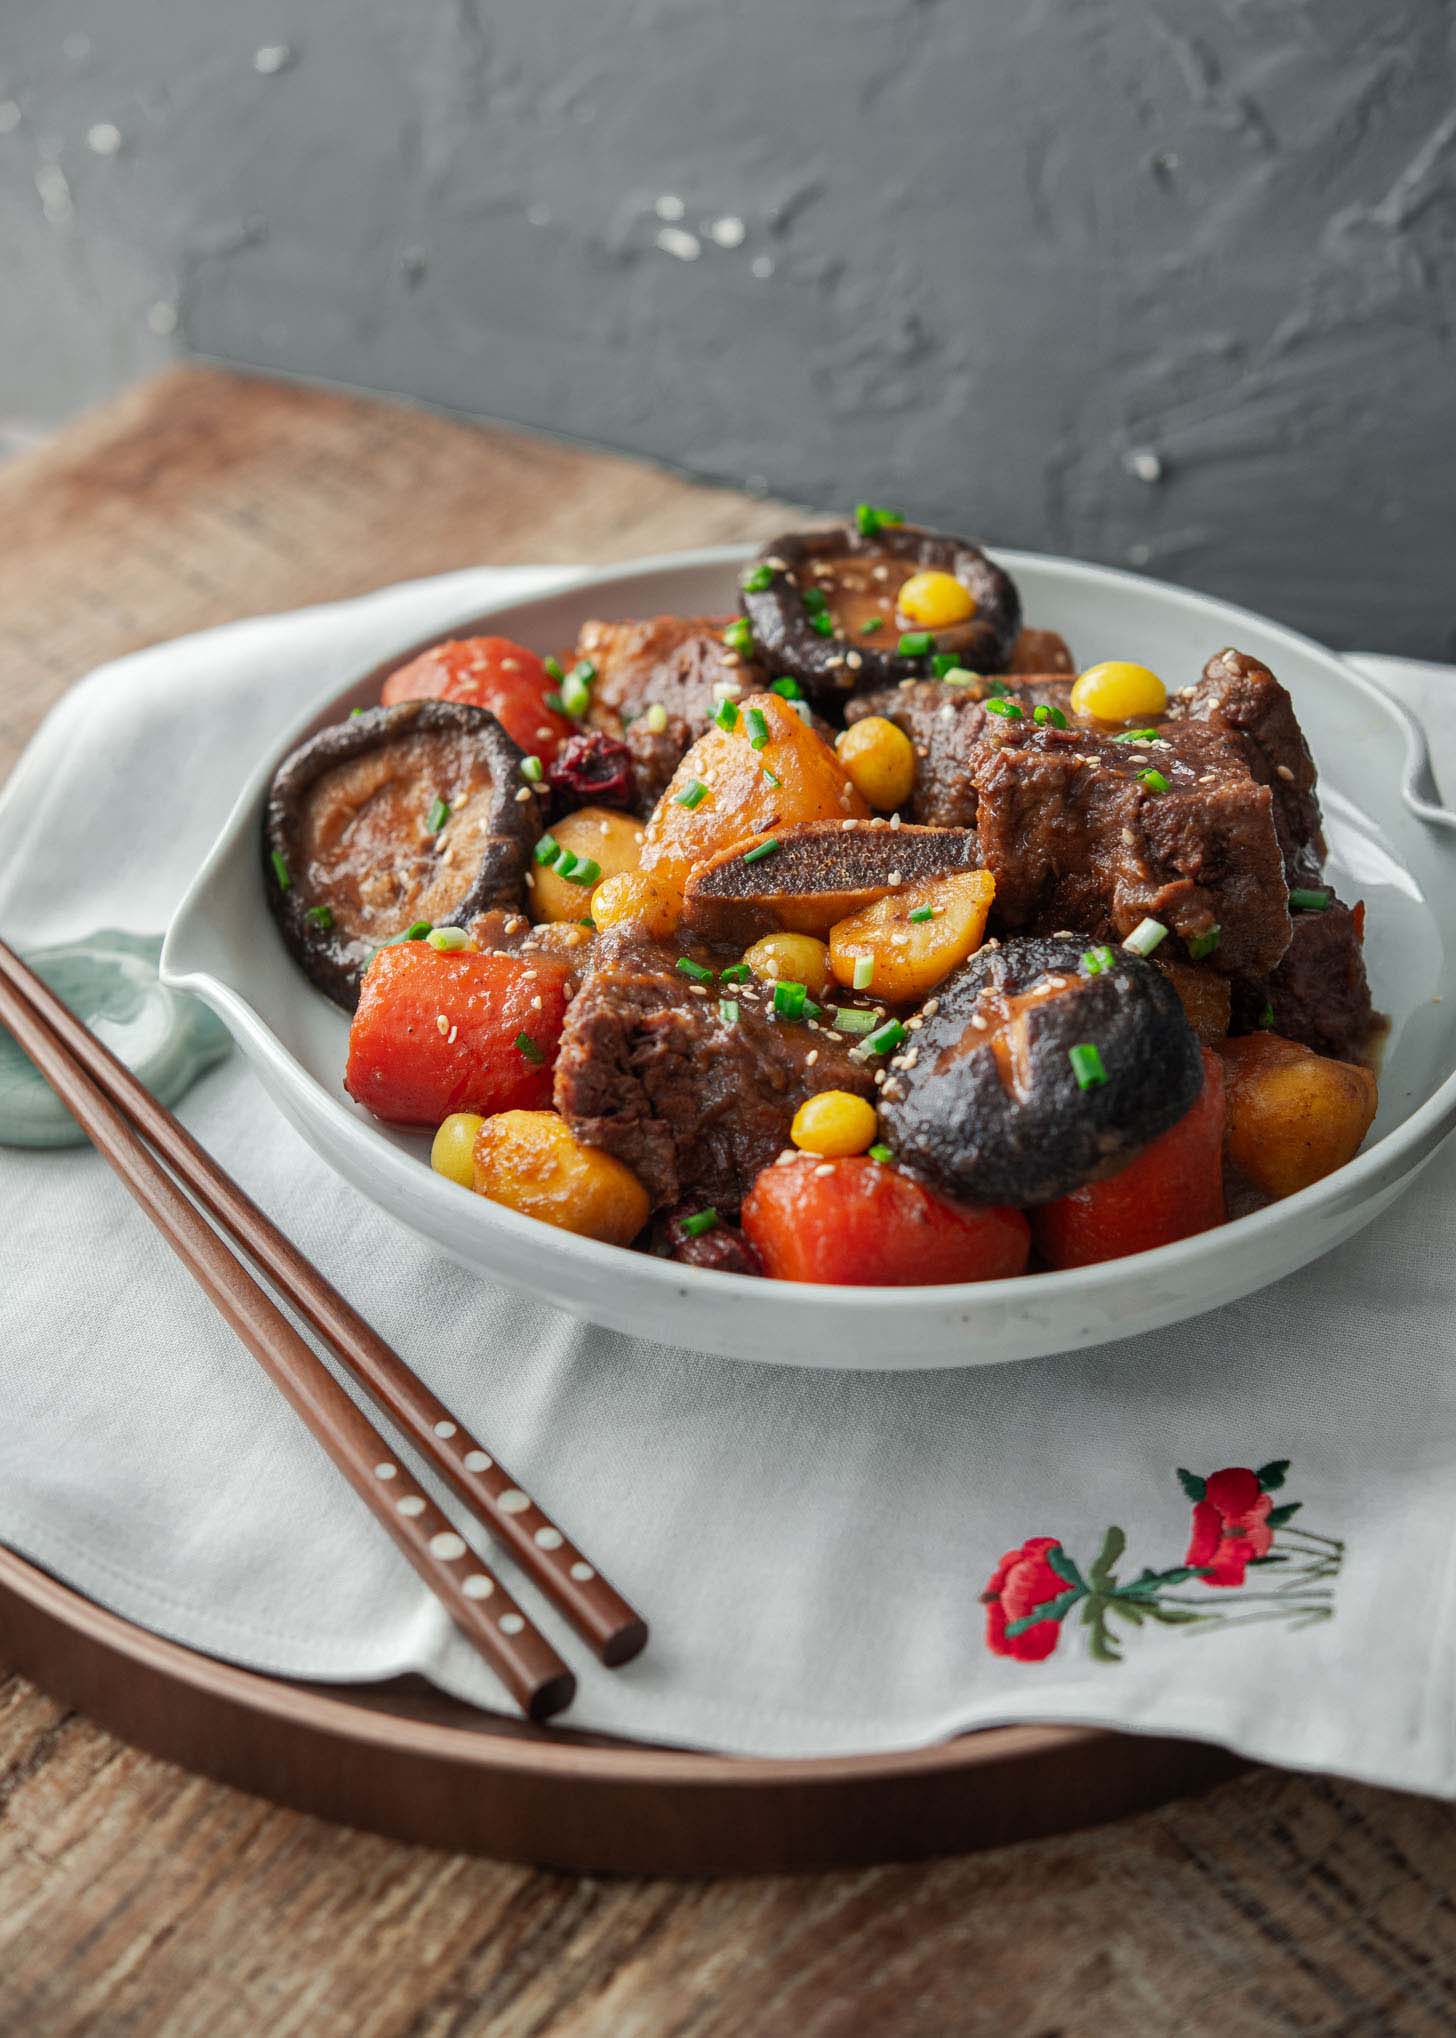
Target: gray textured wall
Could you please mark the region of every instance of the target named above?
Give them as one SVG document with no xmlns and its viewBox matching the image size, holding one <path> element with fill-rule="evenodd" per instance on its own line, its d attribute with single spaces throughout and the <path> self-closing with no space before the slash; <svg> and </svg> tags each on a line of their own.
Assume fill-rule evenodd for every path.
<svg viewBox="0 0 1456 2038">
<path fill-rule="evenodd" d="M 181 346 L 231 360 L 385 389 L 583 436 L 828 505 L 868 494 L 991 537 L 1131 564 L 1233 595 L 1340 642 L 1456 654 L 1456 26 L 1446 0 L 412 0 L 0 0 L 0 414 L 46 422 Z"/>
</svg>

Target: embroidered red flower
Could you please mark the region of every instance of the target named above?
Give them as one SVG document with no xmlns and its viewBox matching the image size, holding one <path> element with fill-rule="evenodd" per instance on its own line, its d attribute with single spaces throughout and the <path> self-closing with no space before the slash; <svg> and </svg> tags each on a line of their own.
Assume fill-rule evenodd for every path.
<svg viewBox="0 0 1456 2038">
<path fill-rule="evenodd" d="M 1061 1547 L 1059 1537 L 1034 1537 L 1003 1555 L 981 1598 L 987 1609 L 987 1645 L 994 1654 L 1025 1662 L 1043 1660 L 1055 1650 L 1060 1634 L 1060 1616 L 1039 1621 L 1008 1638 L 1007 1627 L 1029 1616 L 1038 1607 L 1061 1597 L 1066 1592 L 1066 1582 L 1052 1567 L 1044 1553 Z"/>
<path fill-rule="evenodd" d="M 1208 1476 L 1201 1498 L 1195 1501 L 1186 1563 L 1201 1570 L 1204 1584 L 1213 1587 L 1237 1587 L 1243 1585 L 1247 1564 L 1269 1553 L 1274 1537 L 1268 1519 L 1274 1504 L 1254 1470 L 1230 1467 Z"/>
</svg>

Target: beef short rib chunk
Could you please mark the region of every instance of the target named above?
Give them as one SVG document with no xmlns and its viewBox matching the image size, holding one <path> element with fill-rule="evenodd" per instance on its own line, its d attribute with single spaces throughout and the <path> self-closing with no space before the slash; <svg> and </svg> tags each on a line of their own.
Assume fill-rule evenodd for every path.
<svg viewBox="0 0 1456 2038">
<path fill-rule="evenodd" d="M 808 1096 L 834 1087 L 873 1097 L 873 1074 L 850 1053 L 850 1042 L 827 1023 L 785 1022 L 772 1017 L 772 988 L 756 981 L 698 988 L 676 966 L 679 952 L 624 926 L 601 934 L 594 946 L 592 967 L 569 1010 L 555 1073 L 555 1104 L 578 1139 L 613 1154 L 633 1171 L 660 1209 L 688 1200 L 732 1215 L 758 1173 L 788 1144 L 793 1113 Z M 733 1023 L 720 1016 L 720 996 L 734 1001 L 741 1016 Z"/>
<path fill-rule="evenodd" d="M 688 748 L 710 726 L 721 697 L 715 687 L 731 687 L 745 694 L 764 684 L 756 667 L 739 659 L 722 641 L 733 616 L 686 618 L 667 615 L 629 621 L 587 621 L 580 633 L 575 654 L 596 667 L 590 714 L 591 726 L 625 743 L 631 755 L 637 791 L 636 810 L 643 816 L 650 814 Z M 659 731 L 648 725 L 648 710 L 659 705 L 667 718 Z"/>
</svg>

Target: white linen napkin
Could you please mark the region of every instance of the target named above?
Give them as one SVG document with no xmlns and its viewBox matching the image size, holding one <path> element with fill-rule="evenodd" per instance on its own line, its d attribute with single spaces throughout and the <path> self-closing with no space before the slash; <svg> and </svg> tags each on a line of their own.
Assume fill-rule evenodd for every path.
<svg viewBox="0 0 1456 2038">
<path fill-rule="evenodd" d="M 807 1755 L 908 1746 L 995 1721 L 1064 1720 L 1205 1737 L 1260 1759 L 1432 1791 L 1455 1789 L 1452 1533 L 1456 1520 L 1456 1380 L 1449 1359 L 1456 1298 L 1456 1146 L 1442 1153 L 1392 1212 L 1336 1255 L 1217 1315 L 1084 1354 L 960 1373 L 840 1374 L 734 1363 L 597 1331 L 455 1268 L 339 1182 L 291 1131 L 235 1055 L 185 1099 L 180 1113 L 206 1145 L 588 1549 L 653 1623 L 651 1649 L 625 1671 L 604 1672 L 568 1637 L 581 1685 L 572 1725 L 735 1752 Z M 504 1695 L 93 1153 L 0 1151 L 0 1539 L 120 1613 L 203 1650 L 265 1671 L 359 1681 L 415 1669 L 458 1696 L 500 1707 Z M 235 625 L 121 660 L 71 691 L 38 735 L 0 802 L 0 928 L 24 945 L 49 944 L 107 926 L 160 931 L 251 767 L 306 702 L 360 663 L 555 575 L 471 571 L 322 610 Z M 1421 709 L 1450 700 L 1442 670 L 1371 659 L 1365 667 Z M 1017 1621 L 1083 1587 L 1061 1625 Z M 1177 1575 L 1193 1553 L 1241 1586 Z M 1097 1557 L 1120 1585 L 1158 1574 L 1113 1608 Z M 498 1558 L 525 1604 L 541 1604 Z"/>
</svg>

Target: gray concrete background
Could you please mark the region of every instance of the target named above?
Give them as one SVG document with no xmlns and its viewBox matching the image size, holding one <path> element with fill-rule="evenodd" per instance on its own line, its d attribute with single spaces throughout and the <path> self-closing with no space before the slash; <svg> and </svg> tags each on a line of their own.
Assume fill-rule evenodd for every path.
<svg viewBox="0 0 1456 2038">
<path fill-rule="evenodd" d="M 0 0 L 0 418 L 39 429 L 178 350 L 385 390 L 583 437 L 829 506 L 868 495 L 982 536 L 1141 567 L 1249 602 L 1339 643 L 1456 656 L 1456 17 L 1448 0 L 474 0 Z"/>
</svg>

